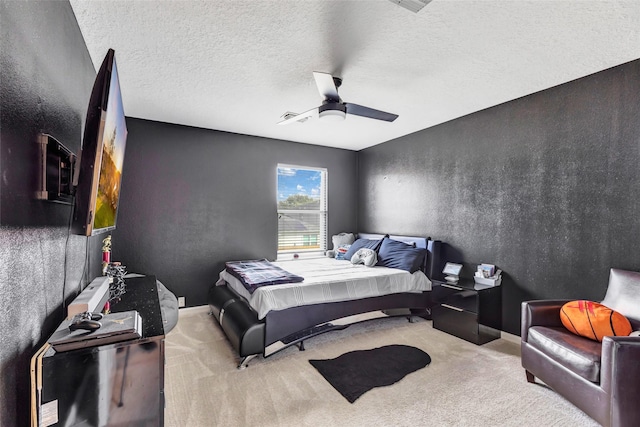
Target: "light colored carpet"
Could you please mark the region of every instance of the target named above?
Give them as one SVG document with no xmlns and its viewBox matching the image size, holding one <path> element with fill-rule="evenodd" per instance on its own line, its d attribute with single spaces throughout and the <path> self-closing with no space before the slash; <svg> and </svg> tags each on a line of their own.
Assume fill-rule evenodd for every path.
<svg viewBox="0 0 640 427">
<path fill-rule="evenodd" d="M 542 384 L 528 384 L 520 364 L 519 344 L 501 339 L 480 347 L 432 328 L 430 321 L 407 322 L 404 318 L 381 319 L 354 325 L 342 331 L 331 332 L 306 341 L 304 353 L 292 347 L 265 359 L 261 357 L 254 359 L 245 370 L 236 370 L 238 360 L 220 328 L 209 314 L 206 306 L 181 311 L 177 327 L 166 336 L 165 390 L 166 394 L 165 426 L 172 427 L 228 426 L 491 426 L 598 426 L 593 420 Z M 394 385 L 374 389 L 366 393 L 353 404 L 348 403 L 311 365 L 307 360 L 334 358 L 348 351 L 373 348 L 391 344 L 411 345 L 427 352 L 433 358 L 430 365 L 409 375 Z"/>
</svg>

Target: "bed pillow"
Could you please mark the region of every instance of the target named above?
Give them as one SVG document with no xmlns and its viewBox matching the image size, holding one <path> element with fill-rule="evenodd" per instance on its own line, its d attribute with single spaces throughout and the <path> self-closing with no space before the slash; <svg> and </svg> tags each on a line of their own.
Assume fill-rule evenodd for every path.
<svg viewBox="0 0 640 427">
<path fill-rule="evenodd" d="M 576 300 L 564 304 L 560 311 L 560 318 L 563 325 L 571 332 L 577 335 L 601 342 L 605 336 L 627 336 L 632 332 L 632 328 L 628 319 L 623 315 L 599 303 L 585 300 Z"/>
<path fill-rule="evenodd" d="M 405 270 L 412 273 L 420 269 L 426 255 L 426 249 L 415 248 L 411 245 L 388 238 L 384 238 L 378 251 L 378 261 L 376 265 L 381 266 Z"/>
<path fill-rule="evenodd" d="M 377 252 L 382 242 L 382 239 L 378 240 L 368 239 L 357 239 L 350 247 L 347 253 L 344 255 L 345 259 L 350 260 L 357 251 L 362 248 L 372 249 L 373 251 Z"/>
</svg>

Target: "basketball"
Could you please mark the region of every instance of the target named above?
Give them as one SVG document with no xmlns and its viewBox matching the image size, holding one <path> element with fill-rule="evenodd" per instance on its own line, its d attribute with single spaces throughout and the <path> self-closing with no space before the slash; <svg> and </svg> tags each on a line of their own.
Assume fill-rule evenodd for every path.
<svg viewBox="0 0 640 427">
<path fill-rule="evenodd" d="M 601 304 L 595 302 L 583 300 L 576 300 L 564 304 L 560 312 L 560 316 L 562 323 L 568 330 L 577 335 L 601 342 L 605 336 L 627 336 L 632 332 L 632 328 L 628 319 L 621 314 Z"/>
</svg>

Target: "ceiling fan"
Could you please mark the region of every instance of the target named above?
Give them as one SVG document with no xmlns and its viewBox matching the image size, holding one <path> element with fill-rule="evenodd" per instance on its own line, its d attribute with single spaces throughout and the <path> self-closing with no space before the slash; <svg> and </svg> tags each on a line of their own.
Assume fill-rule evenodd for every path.
<svg viewBox="0 0 640 427">
<path fill-rule="evenodd" d="M 338 88 L 342 83 L 342 78 L 334 77 L 330 74 L 321 72 L 313 72 L 313 73 L 319 92 L 324 99 L 320 106 L 299 114 L 292 113 L 288 112 L 283 115 L 284 120 L 277 123 L 281 125 L 297 122 L 302 122 L 316 115 L 321 119 L 344 120 L 347 114 L 351 114 L 368 118 L 392 122 L 399 116 L 393 114 L 356 104 L 343 102 L 338 94 Z"/>
</svg>

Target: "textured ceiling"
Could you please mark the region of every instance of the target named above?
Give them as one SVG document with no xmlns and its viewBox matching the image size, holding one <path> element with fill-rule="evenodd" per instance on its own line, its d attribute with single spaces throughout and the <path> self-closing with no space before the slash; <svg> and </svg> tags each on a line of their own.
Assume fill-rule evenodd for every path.
<svg viewBox="0 0 640 427">
<path fill-rule="evenodd" d="M 577 1 L 434 0 L 416 14 L 385 0 L 335 1 L 326 0 L 180 1 L 120 1 L 70 0 L 96 69 L 110 47 L 116 51 L 126 115 L 133 117 L 354 150 L 359 150 L 626 62 L 640 58 L 640 1 Z M 342 99 L 400 115 L 393 124 L 349 115 L 342 123 L 315 119 L 284 126 L 275 125 L 286 111 L 300 113 L 322 104 L 313 78 L 312 71 L 328 72 L 344 79 L 340 92 Z"/>
</svg>

